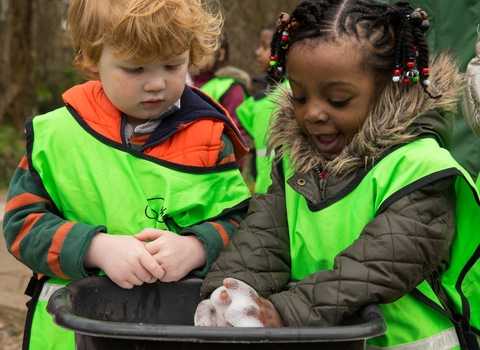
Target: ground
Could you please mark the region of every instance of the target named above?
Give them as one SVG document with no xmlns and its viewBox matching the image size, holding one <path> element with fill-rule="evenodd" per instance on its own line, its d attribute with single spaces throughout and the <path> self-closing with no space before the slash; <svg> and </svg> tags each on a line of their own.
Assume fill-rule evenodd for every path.
<svg viewBox="0 0 480 350">
<path fill-rule="evenodd" d="M 30 270 L 17 261 L 7 251 L 2 231 L 3 215 L 5 209 L 6 195 L 7 193 L 5 189 L 0 189 L 0 350 L 21 350 L 21 346 L 23 334 L 23 329 L 26 311 L 25 303 L 29 298 L 23 294 L 25 288 L 31 275 Z"/>
<path fill-rule="evenodd" d="M 5 350 L 21 350 L 22 339 L 23 333 L 23 328 L 25 313 L 15 309 L 4 306 L 0 306 L 0 349 Z"/>
</svg>

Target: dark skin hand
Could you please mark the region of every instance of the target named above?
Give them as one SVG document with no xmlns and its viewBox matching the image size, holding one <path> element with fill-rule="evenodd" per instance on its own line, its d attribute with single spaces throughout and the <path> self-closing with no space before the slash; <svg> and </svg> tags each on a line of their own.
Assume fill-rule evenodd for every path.
<svg viewBox="0 0 480 350">
<path fill-rule="evenodd" d="M 282 319 L 273 304 L 269 300 L 264 298 L 257 295 L 251 290 L 245 290 L 245 287 L 243 285 L 239 284 L 237 280 L 230 278 L 226 278 L 223 280 L 223 284 L 226 289 L 237 290 L 241 290 L 245 292 L 244 294 L 249 296 L 258 306 L 259 310 L 256 309 L 248 310 L 247 314 L 260 320 L 264 327 L 283 327 L 285 326 Z M 220 294 L 220 298 L 230 304 L 232 300 L 228 300 L 230 297 L 226 290 Z"/>
</svg>

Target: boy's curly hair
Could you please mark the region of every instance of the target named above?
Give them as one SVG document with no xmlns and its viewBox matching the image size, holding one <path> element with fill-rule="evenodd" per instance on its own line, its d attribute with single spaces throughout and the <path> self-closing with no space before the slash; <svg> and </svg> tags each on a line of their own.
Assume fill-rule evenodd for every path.
<svg viewBox="0 0 480 350">
<path fill-rule="evenodd" d="M 99 61 L 104 44 L 111 46 L 115 55 L 122 60 L 131 60 L 141 63 L 147 64 L 157 60 L 165 60 L 172 56 L 177 55 L 189 50 L 189 65 L 196 64 L 207 57 L 213 57 L 219 46 L 219 39 L 224 20 L 223 10 L 217 0 L 71 0 L 68 12 L 67 27 L 76 55 L 72 65 L 92 77 L 97 77 L 89 68 Z"/>
</svg>

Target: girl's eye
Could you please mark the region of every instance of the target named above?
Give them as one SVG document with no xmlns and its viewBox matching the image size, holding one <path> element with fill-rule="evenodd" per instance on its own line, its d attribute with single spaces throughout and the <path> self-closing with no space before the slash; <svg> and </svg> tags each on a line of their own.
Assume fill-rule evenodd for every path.
<svg viewBox="0 0 480 350">
<path fill-rule="evenodd" d="M 143 69 L 143 67 L 131 68 L 124 67 L 123 70 L 129 73 L 138 73 L 142 71 Z"/>
<path fill-rule="evenodd" d="M 329 100 L 329 102 L 332 106 L 337 107 L 343 107 L 347 105 L 350 102 L 351 98 L 349 98 L 349 99 L 337 101 Z"/>
<path fill-rule="evenodd" d="M 171 70 L 176 70 L 180 68 L 182 66 L 180 65 L 170 65 L 166 66 L 166 69 Z"/>
<path fill-rule="evenodd" d="M 306 98 L 300 97 L 296 97 L 292 95 L 289 96 L 291 101 L 293 102 L 297 102 L 301 104 L 305 103 L 306 102 Z"/>
</svg>

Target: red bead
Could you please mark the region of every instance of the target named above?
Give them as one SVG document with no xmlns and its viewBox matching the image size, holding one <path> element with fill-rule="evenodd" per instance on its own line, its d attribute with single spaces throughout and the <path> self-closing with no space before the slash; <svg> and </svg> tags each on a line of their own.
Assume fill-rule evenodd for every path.
<svg viewBox="0 0 480 350">
<path fill-rule="evenodd" d="M 418 46 L 414 46 L 413 48 L 415 52 L 416 51 L 418 50 Z"/>
<path fill-rule="evenodd" d="M 286 35 L 282 36 L 281 40 L 283 41 L 287 41 L 288 40 L 288 36 L 284 36 Z"/>
<path fill-rule="evenodd" d="M 414 67 L 414 62 L 410 62 L 412 61 L 406 63 L 406 65 L 407 67 L 412 68 Z"/>
<path fill-rule="evenodd" d="M 397 69 L 396 70 L 395 69 L 393 73 L 395 74 L 393 75 L 400 75 L 401 74 L 401 70 Z"/>
<path fill-rule="evenodd" d="M 424 74 L 428 74 L 429 72 L 429 68 L 422 68 L 422 73 Z"/>
<path fill-rule="evenodd" d="M 275 61 L 276 60 L 276 56 L 273 55 L 269 57 L 270 61 Z"/>
<path fill-rule="evenodd" d="M 406 78 L 401 82 L 405 85 L 406 85 L 410 83 L 410 79 Z"/>
</svg>

